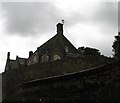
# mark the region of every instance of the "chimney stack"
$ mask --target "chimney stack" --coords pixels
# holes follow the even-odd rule
[[[7,59],[10,59],[10,52],[8,52],[7,55]]]
[[[31,57],[33,55],[33,51],[30,51],[29,53],[29,57]]]
[[[59,23],[55,26],[57,26],[57,34],[63,34],[63,24]]]

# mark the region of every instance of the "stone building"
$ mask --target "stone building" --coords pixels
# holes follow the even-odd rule
[[[35,52],[30,51],[29,53],[29,57],[27,58],[23,58],[16,56],[15,60],[10,59],[10,52],[8,52],[7,56],[7,60],[5,70],[6,71],[2,73],[2,100],[5,101],[19,101],[36,100],[40,100],[40,98],[45,97],[45,95],[51,98],[52,97],[56,99],[57,97],[59,100],[59,96],[64,97],[63,93],[64,94],[70,99],[75,99],[77,96],[80,100],[82,98],[81,95],[83,93],[79,92],[81,86],[83,87],[82,91],[86,89],[82,86],[80,82],[75,78],[79,77],[78,78],[84,75],[85,73],[85,80],[88,73],[86,70],[100,66],[99,68],[101,68],[101,66],[106,64],[110,62],[110,60],[109,59],[102,56],[99,57],[94,55],[90,55],[82,56],[83,49],[82,48],[76,49],[72,44],[63,34],[63,24],[59,23],[57,25],[57,34],[50,39],[42,45],[40,47],[39,46]],[[25,84],[29,87],[28,88],[24,88],[24,84]],[[75,97],[74,95],[75,91],[73,90],[77,90],[76,95]],[[85,97],[86,95],[86,91],[84,96],[82,97]],[[78,86],[73,86],[73,84],[77,85]],[[84,73],[82,75],[82,72],[86,72]],[[73,83],[74,79],[76,81]],[[89,84],[91,83],[87,80]],[[96,81],[95,83],[95,88],[96,86]],[[33,86],[35,85],[40,85],[38,86]],[[95,72],[91,72],[89,73],[93,73]],[[71,92],[71,96],[69,95]],[[79,95],[77,95],[80,93],[80,97]],[[114,64],[113,67],[115,67]],[[81,77],[80,80],[82,80]],[[36,81],[38,82],[33,82]],[[30,85],[28,84],[31,83]],[[53,87],[52,89],[50,88]]]
[[[50,62],[66,58],[67,56],[71,56],[74,57],[78,56],[77,51],[77,50],[73,45],[63,34],[63,24],[61,23],[59,23],[55,26],[57,26],[57,34],[50,39],[42,45],[40,47],[39,46],[35,52],[30,51],[29,53],[29,57],[27,58],[21,58],[17,56],[16,55],[16,60],[11,60],[10,57],[10,52],[8,52],[7,60],[5,70],[6,71],[10,69],[16,69],[23,65],[25,66],[34,64],[39,63],[46,62]]]

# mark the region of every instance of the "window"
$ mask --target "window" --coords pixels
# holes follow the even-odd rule
[[[48,62],[49,58],[49,57],[46,52],[43,56],[42,54],[42,62]]]
[[[57,55],[54,55],[53,60],[55,61],[56,60],[60,60],[61,59],[59,55],[55,54]]]
[[[65,52],[68,52],[68,46],[65,47]]]
[[[38,60],[37,55],[35,55],[34,58],[33,58],[35,63],[37,63],[37,58]]]

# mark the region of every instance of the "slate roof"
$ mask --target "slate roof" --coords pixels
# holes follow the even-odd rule
[[[54,36],[42,45],[39,47],[38,48],[39,52],[41,52],[46,51],[49,47],[50,49],[50,47],[58,38],[58,36],[56,35]]]
[[[63,35],[61,35],[62,39],[64,39],[62,41],[60,40],[61,38],[59,38],[59,34],[57,34],[54,36],[42,45],[39,47],[38,48],[39,52],[41,52],[41,53],[48,50],[50,47],[57,43],[59,43],[60,47],[64,49],[66,45],[65,44],[66,41],[67,43],[68,44],[73,48],[76,50],[77,50],[69,40]]]

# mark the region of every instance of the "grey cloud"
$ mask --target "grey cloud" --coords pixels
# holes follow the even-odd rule
[[[118,4],[118,31],[120,31],[120,1]]]
[[[8,3],[6,2],[2,4],[3,10],[3,15],[6,19],[6,24],[5,26],[9,34],[16,34],[24,36],[25,35],[31,35],[39,33],[41,34],[50,32],[54,27],[57,22],[61,22],[57,20],[65,19],[66,25],[66,27],[74,26],[74,25],[79,23],[83,23],[87,25],[87,23],[91,23],[91,25],[102,26],[100,25],[106,26],[108,30],[107,31],[108,34],[116,29],[117,25],[117,3],[113,2],[104,2],[100,3],[98,8],[96,8],[95,12],[90,16],[86,16],[87,11],[83,14],[80,13],[80,10],[75,11],[73,12],[67,13],[59,9],[51,3],[46,3],[40,2],[36,3],[25,2],[21,3]],[[101,28],[101,31],[104,31],[104,27]]]
[[[91,18],[90,17],[91,23],[92,23],[97,26],[98,26],[101,31],[102,34],[104,35],[108,34],[106,35],[116,35],[112,33],[116,33],[118,29],[118,3],[116,2],[102,2],[98,5],[98,9],[96,9],[94,13]]]
[[[116,2],[103,2],[105,3],[102,2],[100,7],[96,12],[94,18],[93,16],[94,22],[95,24],[101,27],[98,28],[100,28],[101,34],[106,35],[114,36],[117,32],[118,30],[118,3]]]
[[[74,24],[79,23],[83,23],[87,25],[87,23],[90,23],[92,25],[98,26],[102,33],[109,34],[111,34],[117,30],[118,26],[118,3],[116,2],[101,2],[95,10],[93,10],[93,13],[89,16],[85,14],[90,11],[85,11],[85,12],[82,16],[79,12],[79,9],[78,12],[70,13],[74,15],[70,15],[69,17],[70,23]],[[106,27],[106,31],[105,29]]]
[[[118,3],[116,2],[103,2],[105,3],[101,3],[101,5],[100,9],[97,10],[94,17],[93,18],[94,24],[95,22],[97,26],[97,23],[99,26],[99,24],[103,26],[101,29],[103,32],[104,34],[106,31],[106,35],[108,32],[109,36],[111,34],[112,35],[116,35],[111,33],[113,33],[117,32],[118,28]]]
[[[64,16],[66,23],[67,21],[66,26],[70,27],[80,23],[86,23],[87,19],[87,17],[83,15],[78,11],[74,11],[76,12],[72,12],[66,16]]]
[[[117,17],[118,11],[117,13],[118,10],[117,5],[118,7],[118,3],[116,2],[105,2],[103,3],[104,2],[100,3],[100,8],[97,10],[96,11],[95,16],[94,14],[96,23],[97,21],[103,23],[105,22],[109,24],[109,25],[116,26],[117,24]]]
[[[37,2],[33,3],[27,2],[15,2],[17,3],[9,2],[11,3],[6,2],[2,4],[3,10],[3,17],[6,18],[5,27],[9,34],[15,34],[22,35],[22,36],[35,34],[40,33],[48,32],[52,29],[54,24],[55,24],[57,20],[61,20],[61,14],[60,10],[55,7],[55,6],[50,3]]]

